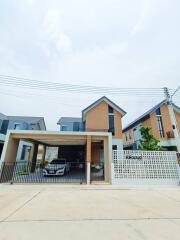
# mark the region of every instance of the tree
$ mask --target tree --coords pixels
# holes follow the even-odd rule
[[[160,146],[158,145],[160,141],[157,139],[151,134],[150,133],[151,128],[149,127],[147,127],[141,126],[140,130],[141,134],[140,145],[138,147],[139,150],[156,151],[163,151],[164,149]]]

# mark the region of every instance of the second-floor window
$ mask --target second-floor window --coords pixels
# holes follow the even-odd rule
[[[80,123],[78,122],[74,122],[73,125],[73,131],[79,131],[80,129]]]
[[[108,131],[112,133],[113,136],[115,134],[114,121],[114,112],[112,107],[110,106],[108,106],[108,114],[109,126],[109,130]]]
[[[14,124],[14,129],[19,130],[21,129],[21,125],[19,124]]]
[[[161,112],[159,107],[156,111],[156,115],[158,127],[159,133],[161,138],[165,137],[164,136],[164,132],[162,120],[162,117]]]
[[[67,131],[67,126],[63,125],[61,127],[61,131]]]
[[[128,141],[128,137],[127,134],[125,135],[126,141]]]

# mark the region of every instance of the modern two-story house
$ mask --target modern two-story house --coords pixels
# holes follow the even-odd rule
[[[30,160],[32,166],[31,171],[32,175],[36,172],[38,150],[40,146],[43,147],[42,163],[44,164],[45,160],[47,161],[47,150],[51,149],[57,149],[56,161],[64,161],[69,165],[71,170],[66,179],[69,181],[72,179],[68,180],[68,176],[72,176],[73,181],[80,178],[79,173],[80,169],[87,183],[98,180],[107,182],[111,182],[112,149],[123,149],[122,132],[122,125],[121,121],[126,112],[108,98],[104,96],[93,103],[84,109],[80,118],[61,117],[57,124],[60,125],[60,131],[53,132],[49,131],[15,130],[9,131],[6,140],[1,159],[3,163],[8,163],[13,164],[17,158],[16,156],[19,150],[19,142],[24,141],[32,143],[33,147],[33,153]]]
[[[0,114],[0,158],[2,152],[6,136],[8,130],[46,130],[46,127],[45,122],[43,117],[38,117],[18,116],[7,116],[1,113]],[[28,142],[24,141],[20,141],[17,156],[17,160],[29,160],[31,152],[32,146],[32,144]]]
[[[147,126],[151,128],[151,132],[153,136],[160,140],[160,145],[166,149],[169,150],[177,150],[177,148],[175,140],[172,126],[171,122],[168,108],[166,99],[164,100],[146,112],[128,125],[123,129],[123,138],[124,150],[133,149],[135,150],[138,149],[139,142],[141,138],[140,129],[141,126]],[[174,104],[173,103],[174,114],[176,119],[177,127],[179,131],[179,138],[180,136],[180,108]]]

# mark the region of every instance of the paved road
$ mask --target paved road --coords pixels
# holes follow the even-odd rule
[[[108,239],[115,240],[125,239],[139,240],[146,239],[151,240],[172,239],[170,240],[180,239],[180,187],[164,188],[139,188],[119,189],[108,186],[82,186],[50,185],[0,185],[0,240],[26,240],[39,239],[47,240],[52,239],[79,240],[84,239],[88,240],[93,239],[104,240]]]

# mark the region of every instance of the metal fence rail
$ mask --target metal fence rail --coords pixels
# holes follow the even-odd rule
[[[112,183],[115,184],[173,184],[179,184],[179,167],[177,159],[177,155],[176,152],[164,151],[133,151],[135,150],[129,151],[121,151],[113,150],[112,177]]]
[[[0,183],[10,182],[11,183],[80,183],[78,184],[86,183],[86,165],[83,161],[83,163],[77,163],[71,162],[66,164],[66,167],[60,166],[55,164],[51,166],[49,165],[43,165],[39,163],[38,162],[35,166],[30,162],[18,161],[20,162],[10,163],[3,163],[1,168],[0,177]]]

